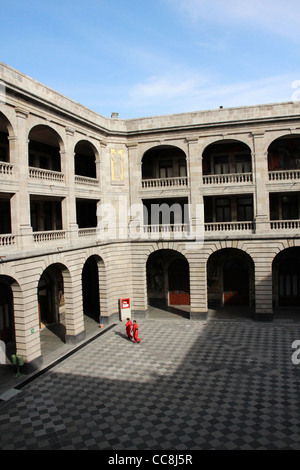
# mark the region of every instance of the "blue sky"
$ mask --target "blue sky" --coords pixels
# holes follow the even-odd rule
[[[1,61],[104,116],[110,117],[111,112],[118,112],[120,119],[125,119],[211,109],[278,102],[300,99],[300,0],[92,0],[53,0],[49,2],[33,0],[1,0]]]

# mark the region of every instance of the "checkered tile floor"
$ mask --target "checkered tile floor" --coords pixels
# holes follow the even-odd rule
[[[141,343],[136,345],[125,338],[125,326],[121,323],[20,389],[16,395],[0,405],[0,448],[4,450],[13,449],[65,449],[156,450],[237,449],[300,449],[300,366],[291,362],[293,340],[300,339],[300,324],[296,322],[264,323],[249,321],[217,321],[195,322],[187,320],[139,320]]]

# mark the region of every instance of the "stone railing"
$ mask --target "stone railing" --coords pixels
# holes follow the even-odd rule
[[[297,169],[293,170],[289,170],[273,171],[269,171],[269,181],[283,181],[300,180],[300,169]]]
[[[75,175],[75,183],[76,185],[95,186],[99,186],[99,180],[95,178],[88,177],[79,175]]]
[[[208,185],[232,184],[243,183],[252,183],[252,173],[234,173],[230,174],[221,174],[207,175],[203,176],[203,184]]]
[[[49,242],[59,240],[66,239],[66,231],[62,230],[58,230],[54,231],[50,231],[34,232],[33,235],[33,241],[38,243],[41,242]]]
[[[285,229],[283,230],[290,229],[300,229],[300,220],[278,220],[276,221],[270,221],[270,227],[272,230]]]
[[[147,233],[151,234],[167,234],[180,233],[180,234],[189,232],[189,225],[187,224],[158,224],[156,225],[144,225],[143,227],[143,231],[146,235]]]
[[[15,245],[16,238],[15,235],[11,234],[1,234],[0,237],[0,247],[3,246],[8,246]]]
[[[249,221],[240,221],[238,222],[223,222],[205,223],[204,226],[205,232],[215,232],[234,231],[253,231],[254,227],[254,223]]]
[[[37,168],[33,167],[29,167],[29,177],[33,179],[44,180],[55,182],[63,183],[64,181],[64,174],[60,172],[44,169]]]
[[[177,188],[186,187],[188,186],[188,182],[187,177],[174,177],[170,178],[163,178],[143,179],[142,182],[142,188],[144,189],[167,188]]]
[[[8,176],[13,174],[13,165],[9,163],[4,162],[0,162],[0,176],[3,175]]]
[[[78,236],[81,237],[96,237],[97,233],[97,228],[83,228],[78,230]]]

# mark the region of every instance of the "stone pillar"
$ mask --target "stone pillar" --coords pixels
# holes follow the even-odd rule
[[[189,259],[190,279],[190,319],[195,320],[203,320],[207,318],[208,309],[207,296],[207,278],[206,259],[201,258],[200,253],[198,252],[193,255],[190,255]]]
[[[139,191],[141,188],[142,174],[141,167],[142,163],[139,158],[138,151],[138,144],[127,144],[128,154],[129,180],[130,189],[129,198],[129,227],[128,232],[130,240],[135,240],[139,238],[143,238],[143,226],[144,224],[142,208],[142,203],[141,199],[139,195]]]
[[[15,328],[16,346],[17,354],[23,357],[28,372],[37,368],[42,364],[39,321],[38,304],[36,285],[36,283],[31,282],[21,289],[13,289],[14,301],[14,314]]]
[[[200,191],[200,188],[202,184],[202,161],[199,146],[199,138],[187,139],[188,145],[188,159],[187,163],[188,173],[188,182],[190,191],[189,208],[189,212],[191,231],[190,239],[196,239],[199,241],[203,239],[204,221],[204,212],[203,197]]]
[[[78,269],[70,274],[66,269],[63,273],[65,302],[65,310],[66,332],[65,339],[66,343],[76,344],[85,338],[86,334],[85,331],[83,310],[82,297],[82,284],[81,280],[82,268]]]
[[[76,213],[75,183],[75,174],[74,151],[74,135],[75,131],[71,128],[66,128],[66,150],[61,152],[61,160],[62,172],[64,173],[65,177],[66,186],[68,187],[68,196],[63,200],[62,205],[63,228],[68,231],[68,237],[70,240],[78,238],[78,227]]]
[[[254,260],[255,264],[255,311],[254,320],[272,320],[273,318],[272,286],[272,269],[273,253],[268,254],[268,245],[260,245],[260,256],[259,252]]]
[[[265,149],[264,136],[264,132],[252,132],[254,153],[253,157],[254,167],[253,169],[255,188],[254,214],[256,233],[261,234],[268,233],[270,225],[269,222],[270,218],[269,213],[269,195],[267,190],[268,174],[268,169],[267,152]]]
[[[11,143],[11,158],[13,164],[18,166],[19,191],[11,198],[12,223],[14,231],[18,237],[18,248],[23,249],[32,244],[32,231],[30,213],[30,198],[28,188],[29,169],[28,160],[28,131],[26,121],[29,113],[23,109],[17,108],[15,110],[17,118],[17,136]]]

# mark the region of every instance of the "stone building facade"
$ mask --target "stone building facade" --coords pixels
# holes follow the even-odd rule
[[[120,120],[116,114],[106,118],[65,97],[4,64],[0,64],[0,332],[2,342],[15,344],[17,352],[33,367],[42,361],[40,332],[45,324],[62,323],[65,328],[65,341],[76,343],[85,336],[84,316],[89,312],[107,324],[120,319],[120,298],[131,298],[131,316],[146,317],[149,305],[185,306],[192,320],[205,318],[210,307],[240,306],[251,311],[254,320],[271,320],[276,309],[297,309],[300,304],[300,103],[296,102],[196,112],[139,119]]]

